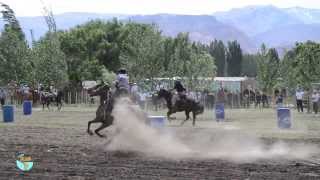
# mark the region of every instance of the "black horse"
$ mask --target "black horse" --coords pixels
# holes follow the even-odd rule
[[[167,106],[167,107],[169,110],[167,113],[167,117],[170,121],[171,120],[170,115],[174,113],[179,112],[185,111],[186,119],[187,120],[182,121],[181,125],[182,125],[190,118],[189,115],[191,111],[193,115],[193,126],[195,126],[196,116],[196,115],[200,114],[204,112],[204,106],[192,99],[188,98],[187,97],[184,101],[178,100],[173,106],[172,101],[173,95],[171,92],[164,89],[160,89],[160,90],[158,93],[158,99],[163,98],[166,100]]]
[[[60,111],[62,107],[62,102],[63,92],[59,90],[56,94],[49,92],[41,92],[41,93],[40,97],[41,96],[40,100],[41,98],[41,103],[44,111],[45,107],[45,104],[49,111],[50,109],[50,104],[54,102],[55,102],[58,109]]]

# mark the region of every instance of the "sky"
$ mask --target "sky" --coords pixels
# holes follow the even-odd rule
[[[235,8],[239,8],[252,5],[273,5],[282,8],[294,7],[298,6],[300,7],[320,9],[320,0],[0,0],[0,2],[8,4],[15,12],[17,16],[37,16],[42,15],[43,3],[52,10],[54,14],[59,14],[67,12],[86,12],[126,14],[154,14],[161,13],[184,14],[190,14],[194,15],[203,14],[211,14],[218,11],[226,11]]]

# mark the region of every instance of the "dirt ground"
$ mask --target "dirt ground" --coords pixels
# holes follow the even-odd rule
[[[32,116],[21,116],[22,112],[18,109],[15,114],[15,123],[2,123],[2,116],[0,120],[0,179],[6,180],[11,179],[70,179],[74,180],[91,179],[163,179],[167,180],[172,179],[273,179],[320,179],[320,155],[316,154],[307,159],[267,159],[250,162],[234,162],[223,159],[175,159],[146,156],[141,152],[111,151],[105,151],[106,140],[95,136],[89,136],[86,132],[87,122],[95,116],[95,108],[66,108],[61,112],[51,112],[34,109]],[[174,131],[183,131],[192,133],[207,130],[217,134],[219,129],[233,129],[240,132],[253,134],[267,144],[271,143],[280,139],[286,142],[320,144],[320,118],[314,115],[293,113],[293,129],[284,131],[277,131],[276,127],[274,110],[227,110],[227,120],[223,123],[216,123],[210,112],[200,116],[196,127],[191,127],[190,121],[183,127],[178,126],[179,120],[183,118],[183,113],[177,115],[177,120],[167,125]],[[23,152],[33,157],[34,167],[30,172],[23,172],[17,169],[15,163],[17,152]],[[102,132],[108,135],[108,130]],[[157,112],[156,114],[163,114],[163,112]]]

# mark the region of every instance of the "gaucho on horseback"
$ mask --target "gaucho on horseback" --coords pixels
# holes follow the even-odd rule
[[[122,68],[118,70],[117,74],[117,78],[115,82],[115,91],[111,92],[110,86],[101,81],[101,83],[94,87],[89,90],[90,97],[91,96],[100,96],[100,105],[96,113],[96,118],[93,120],[88,122],[88,127],[87,131],[91,136],[93,133],[90,129],[90,125],[93,123],[102,123],[100,127],[94,131],[96,134],[101,137],[105,137],[99,133],[99,131],[113,124],[114,117],[112,116],[112,112],[114,105],[116,99],[124,96],[128,96],[129,94],[129,77],[126,70]]]
[[[180,101],[181,102],[185,102],[186,98],[186,90],[183,86],[181,82],[182,81],[176,80],[174,84],[174,88],[171,90],[176,90],[178,94],[178,96],[174,96],[173,100],[173,104],[176,105],[180,103],[176,103]]]

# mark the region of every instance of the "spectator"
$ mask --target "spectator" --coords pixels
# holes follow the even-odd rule
[[[255,103],[255,108],[257,108],[257,107],[261,108],[261,104],[260,106],[262,100],[262,96],[259,90],[256,90]]]
[[[218,90],[217,97],[217,103],[223,103],[224,105],[225,101],[225,91],[222,87]]]
[[[319,93],[315,90],[314,90],[311,99],[312,97],[313,109],[314,113],[317,114],[318,112],[318,106],[319,100],[320,96],[319,98]]]
[[[268,107],[269,105],[268,97],[264,91],[262,94],[262,103],[264,108]]]
[[[2,88],[0,88],[0,101],[1,107],[4,106],[5,102],[6,96],[5,90]]]
[[[298,88],[298,90],[296,92],[296,100],[298,112],[301,112],[299,111],[303,112],[303,101],[304,91],[302,89]]]
[[[276,101],[276,103],[277,107],[281,107],[283,104],[283,98],[282,94],[277,94]]]
[[[141,93],[140,96],[140,107],[143,109],[145,109],[145,103],[147,94],[145,93]]]

